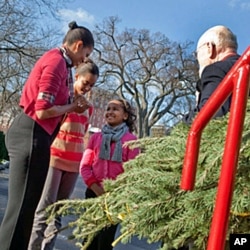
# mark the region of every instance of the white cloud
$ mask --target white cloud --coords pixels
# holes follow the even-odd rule
[[[240,5],[242,9],[246,10],[250,10],[250,2],[242,2],[241,5]]]
[[[228,4],[230,4],[228,5],[233,8],[238,5],[236,4],[241,0],[230,0]]]
[[[84,10],[80,8],[76,9],[78,10],[64,9],[59,10],[58,14],[63,24],[63,30],[65,33],[68,29],[68,23],[72,21],[76,21],[78,25],[87,26],[85,27],[91,28],[94,26],[95,22],[95,17]]]
[[[228,3],[231,8],[236,8],[240,7],[240,9],[245,10],[250,10],[250,2],[245,0],[241,1],[243,0],[230,0],[229,3]]]

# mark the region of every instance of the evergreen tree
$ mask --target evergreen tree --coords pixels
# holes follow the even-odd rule
[[[228,116],[212,120],[203,132],[200,149],[195,188],[192,192],[180,191],[180,183],[187,136],[190,128],[186,125],[180,123],[172,130],[170,135],[162,138],[149,138],[141,139],[136,142],[130,143],[131,148],[139,146],[143,149],[141,154],[135,159],[125,163],[125,172],[115,180],[105,180],[104,185],[106,193],[98,198],[83,200],[69,200],[61,201],[48,208],[51,218],[56,216],[52,209],[59,204],[61,207],[58,213],[64,216],[74,214],[76,219],[67,225],[73,228],[73,235],[80,243],[85,238],[87,239],[84,249],[98,231],[113,224],[122,224],[122,236],[118,239],[125,243],[134,235],[147,238],[149,242],[162,241],[163,245],[161,249],[170,249],[179,247],[192,241],[194,245],[193,249],[201,250],[206,248],[214,205],[221,165],[228,120]],[[246,115],[235,183],[235,187],[231,210],[230,223],[227,233],[250,233],[250,173],[249,169],[250,161],[250,103]]]

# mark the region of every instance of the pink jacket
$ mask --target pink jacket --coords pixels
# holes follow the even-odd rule
[[[104,179],[116,179],[116,177],[124,171],[123,167],[123,163],[114,161],[108,160],[99,159],[99,154],[101,146],[102,138],[102,133],[100,132],[92,135],[90,139],[87,147],[84,152],[80,165],[80,173],[86,185],[89,187],[94,183],[95,183],[101,186]],[[127,147],[123,147],[122,158],[122,162],[125,162],[136,157],[139,153],[139,149],[131,149]],[[135,140],[138,138],[128,131],[121,139],[122,144],[128,141]],[[115,143],[111,143],[111,157],[115,147]]]

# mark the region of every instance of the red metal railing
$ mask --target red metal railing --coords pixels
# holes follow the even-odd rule
[[[249,46],[220,84],[201,110],[196,117],[192,125],[188,135],[187,141],[180,188],[184,190],[193,190],[194,186],[197,164],[198,160],[200,143],[202,131],[231,93],[232,95],[232,100],[230,109],[229,120],[221,169],[214,211],[212,219],[209,237],[208,241],[207,250],[223,250],[225,246],[226,235],[234,185],[235,174],[237,165],[240,146],[241,142],[242,132],[246,109],[247,100],[249,91],[250,71],[250,48]]]

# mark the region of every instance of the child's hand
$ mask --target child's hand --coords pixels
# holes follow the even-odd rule
[[[84,96],[77,96],[74,101],[75,107],[74,112],[78,113],[82,113],[90,107],[91,105],[86,99]]]
[[[90,188],[91,188],[92,191],[98,196],[102,195],[103,193],[104,195],[104,189],[95,183],[93,183]]]

